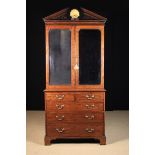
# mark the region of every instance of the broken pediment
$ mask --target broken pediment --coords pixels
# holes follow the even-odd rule
[[[84,8],[77,8],[79,9],[73,8],[74,9],[69,8],[65,8],[65,9],[59,11],[48,16],[44,18],[43,18],[45,22],[48,21],[46,22],[51,21],[100,21],[104,23],[105,23],[107,19],[104,17],[95,13]],[[71,12],[72,10],[72,14]],[[75,17],[74,15],[75,13]]]

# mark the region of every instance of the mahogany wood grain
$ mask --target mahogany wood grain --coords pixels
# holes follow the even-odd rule
[[[79,125],[73,123],[68,125],[68,123],[56,123],[58,124],[53,124],[47,125],[47,136],[51,136],[56,138],[73,137],[96,137],[102,135],[103,135],[104,131],[102,130],[104,130],[101,124],[102,123],[92,123],[82,124],[82,123]]]
[[[93,26],[87,25],[83,26],[79,26],[57,25],[46,25],[46,89],[51,90],[49,89],[54,89],[56,90],[61,89],[59,90],[64,89],[68,90],[71,89],[89,89],[89,90],[94,88],[97,89],[103,89],[104,87],[104,43],[104,26],[102,25],[97,25]],[[101,84],[97,85],[79,85],[79,70],[74,70],[75,63],[79,65],[79,30],[81,29],[97,29],[101,31]],[[49,41],[48,34],[51,29],[69,29],[71,32],[71,85],[49,85],[49,60]]]
[[[69,101],[84,102],[88,102],[86,101],[93,102],[104,102],[104,97],[105,99],[104,93],[100,92],[46,92],[45,94],[46,100],[57,101],[64,101],[71,102]]]
[[[104,106],[102,102],[99,103],[99,102],[94,103],[96,102],[93,103],[87,102],[80,103],[82,102],[77,103],[79,102],[58,102],[46,101],[46,111],[57,112],[68,112],[72,111],[74,112],[79,111],[77,112],[85,111],[100,112],[104,111],[104,109],[105,111]]]
[[[104,102],[104,93],[90,92],[86,92],[82,93],[77,93],[75,94],[75,98],[76,102]]]
[[[73,67],[75,66],[73,66],[74,50],[74,45],[73,47],[74,41],[74,33],[73,28],[75,27],[71,26],[65,26],[67,25],[59,26],[47,25],[45,26],[46,28],[46,89],[50,90],[51,89],[60,89],[60,90],[64,88],[65,89],[72,89],[74,86],[74,80],[75,82],[74,78],[75,78]],[[50,30],[52,30],[53,29],[62,29],[62,30],[66,29],[71,31],[71,84],[69,85],[49,85],[49,39],[48,34]]]
[[[75,98],[74,94],[70,93],[65,93],[67,92],[63,93],[65,92],[61,92],[57,93],[46,93],[46,99],[47,101],[51,101],[64,102],[65,101],[70,102],[75,100]]]
[[[57,123],[55,124],[62,122],[60,123],[66,122],[75,123],[73,122],[82,123],[95,123],[99,122],[102,123],[104,119],[104,116],[102,112],[93,112],[93,113],[89,111],[90,112],[85,111],[87,112],[75,113],[77,112],[64,113],[66,112],[62,113],[56,113],[48,112],[47,115],[47,122],[48,124],[55,123]]]
[[[106,20],[107,19],[90,11],[85,9],[83,9],[85,15],[90,16],[90,20],[60,20],[59,18],[62,14],[65,15],[67,9],[63,9],[63,10],[44,18],[45,24],[46,59],[46,87],[44,91],[45,105],[45,125],[46,133],[44,141],[46,145],[50,145],[52,140],[64,138],[66,139],[73,138],[91,138],[98,139],[101,145],[106,144],[105,129],[105,112],[105,99],[104,78],[104,25]],[[79,65],[79,33],[80,29],[95,29],[100,30],[101,34],[101,83],[97,85],[79,85],[79,70],[75,70],[74,67],[76,64]],[[71,31],[71,85],[49,85],[49,39],[48,34],[51,29],[66,29]]]

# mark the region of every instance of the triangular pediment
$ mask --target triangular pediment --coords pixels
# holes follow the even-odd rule
[[[80,15],[76,20],[81,21],[101,21],[105,23],[107,19],[106,18],[91,11],[84,8],[78,8],[77,10],[79,11]],[[45,23],[47,21],[72,21],[72,18],[70,16],[70,11],[73,9],[69,8],[64,8],[66,9],[61,10],[46,17],[44,19]]]

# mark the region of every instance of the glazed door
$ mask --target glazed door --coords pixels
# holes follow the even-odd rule
[[[96,89],[97,88],[104,88],[104,83],[103,79],[104,73],[104,65],[103,67],[104,61],[104,45],[103,36],[104,38],[103,29],[103,25],[102,27],[98,26],[77,26],[76,29],[76,60],[75,69],[77,73],[76,74],[76,88],[83,88],[81,89],[90,88],[88,89],[92,88]]]
[[[46,52],[47,50],[46,57],[46,70],[47,68],[46,75],[46,85],[48,88],[63,89],[61,88],[68,89],[66,88],[70,89],[76,84],[74,84],[74,79],[75,77],[74,72],[72,67],[72,63],[74,55],[73,47],[72,47],[74,35],[73,32],[73,28],[70,26],[47,26],[46,29]]]

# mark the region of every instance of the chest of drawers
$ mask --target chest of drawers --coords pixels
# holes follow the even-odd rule
[[[104,144],[106,143],[105,132],[104,111],[105,113],[105,92],[45,92],[45,103],[46,113],[45,118],[46,116],[46,130],[45,143],[46,145],[50,144],[51,140],[62,138],[92,138],[100,140],[100,144]]]

